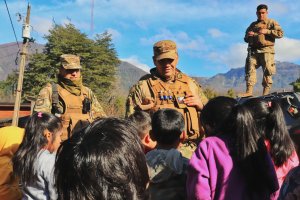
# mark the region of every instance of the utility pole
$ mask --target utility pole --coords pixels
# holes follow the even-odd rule
[[[91,24],[90,28],[91,34],[93,34],[94,26],[94,0],[91,0]]]
[[[27,11],[26,20],[24,24],[23,25],[22,35],[23,39],[22,51],[20,52],[21,58],[20,64],[19,67],[19,72],[18,83],[16,92],[16,96],[14,108],[13,118],[12,122],[12,126],[18,126],[19,116],[20,105],[22,92],[23,80],[25,67],[26,61],[26,57],[28,53],[28,51],[27,49],[30,37],[30,23],[29,25],[30,19],[30,6],[28,3]]]

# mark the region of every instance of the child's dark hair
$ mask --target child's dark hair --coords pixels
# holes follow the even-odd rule
[[[271,156],[274,162],[277,167],[281,166],[287,161],[294,151],[294,147],[287,128],[282,110],[279,103],[275,101],[269,100],[265,100],[257,98],[253,98],[248,100],[243,104],[251,110],[253,116],[260,135],[265,139],[267,139],[270,143],[271,148],[270,151]]]
[[[216,134],[222,130],[219,130],[224,123],[225,123],[225,119],[227,119],[231,113],[232,108],[238,103],[235,99],[227,97],[216,97],[218,98],[211,99],[205,106],[202,110],[201,113],[200,118],[202,125],[206,125],[204,127],[208,125],[211,129],[209,130],[205,130],[206,137],[207,136],[211,136],[211,134],[215,135]]]
[[[137,128],[139,133],[139,137],[142,139],[144,138],[147,133],[151,128],[151,119],[150,114],[144,111],[135,111],[133,114],[128,117],[128,120],[134,123],[134,124]]]
[[[174,109],[170,109],[166,108],[167,109],[162,109],[157,111],[153,114],[152,121],[152,136],[155,137],[150,139],[157,141],[160,144],[171,145],[173,144],[180,139],[180,135],[184,130],[185,124],[183,116],[181,113]]]
[[[235,138],[235,151],[236,155],[239,160],[243,160],[247,156],[251,154],[257,150],[257,145],[258,135],[256,131],[253,119],[250,112],[244,106],[238,105],[236,100],[232,98],[223,96],[220,96],[210,100],[204,107],[201,113],[201,121],[204,127],[207,125],[212,129],[208,135],[208,136],[212,136],[220,134],[228,134],[233,135],[233,138]]]
[[[138,136],[136,128],[130,121],[116,118],[98,118],[84,130],[74,133],[68,140],[64,141],[58,150],[54,172],[58,194],[58,199],[62,200],[99,199],[112,199],[116,200],[127,199],[134,199],[139,200],[146,199],[146,186],[149,181],[148,171],[141,141]]]
[[[55,134],[62,129],[62,125],[61,120],[57,117],[49,113],[38,112],[32,115],[27,122],[25,126],[25,131],[23,140],[15,154],[12,160],[13,164],[13,170],[15,175],[21,178],[21,181],[25,184],[29,183],[34,180],[35,175],[36,176],[34,168],[34,162],[37,156],[40,151],[48,142],[44,135],[44,131],[47,130],[55,135],[53,139],[58,136]]]

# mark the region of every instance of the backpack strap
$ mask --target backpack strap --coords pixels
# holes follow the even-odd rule
[[[51,113],[56,114],[61,114],[58,108],[59,103],[59,99],[58,88],[57,84],[52,82],[51,84],[52,88],[52,108]]]

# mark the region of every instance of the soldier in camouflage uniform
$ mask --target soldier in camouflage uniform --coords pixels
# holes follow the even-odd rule
[[[247,89],[246,88],[246,93],[238,95],[242,97],[248,96],[252,96],[253,92],[253,88],[256,82],[256,69],[262,66],[263,72],[263,79],[262,83],[263,87],[263,95],[269,94],[273,82],[271,77],[276,73],[276,69],[274,59],[274,55],[275,53],[274,48],[275,42],[275,38],[283,38],[283,31],[278,23],[274,20],[268,18],[268,9],[267,5],[262,4],[257,7],[257,11],[256,13],[258,20],[250,24],[246,31],[244,39],[248,44],[248,55],[246,60],[245,69],[245,77]]]
[[[48,112],[54,114],[62,118],[64,129],[62,137],[63,140],[67,139],[71,134],[73,129],[79,129],[86,125],[89,122],[93,121],[97,117],[102,117],[106,116],[101,106],[96,97],[93,93],[92,90],[87,87],[83,86],[82,81],[80,59],[79,57],[74,55],[69,54],[65,54],[60,57],[61,62],[61,66],[59,70],[58,79],[57,84],[52,84],[48,83],[40,92],[36,101],[34,109],[35,112]]]
[[[195,145],[203,138],[203,130],[200,124],[199,115],[204,105],[208,101],[202,90],[200,85],[193,79],[184,74],[176,68],[178,61],[178,54],[176,45],[173,41],[167,40],[156,42],[153,48],[154,52],[153,61],[156,67],[150,70],[150,73],[141,78],[139,82],[131,88],[127,99],[126,112],[126,116],[128,116],[134,112],[134,110],[143,110],[152,113],[159,109],[166,108],[172,108],[177,110],[182,113],[185,119],[186,131],[188,138],[185,143],[193,146],[192,149],[194,149]],[[184,151],[183,153],[186,157],[190,157],[191,155],[186,155]]]

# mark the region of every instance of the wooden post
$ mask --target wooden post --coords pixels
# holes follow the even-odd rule
[[[28,41],[29,43],[30,31],[27,29],[29,28],[30,10],[30,6],[28,3],[26,19],[25,23],[25,27],[23,27],[23,42],[22,49],[21,54],[20,52],[21,57],[21,61],[19,67],[19,72],[18,83],[16,93],[16,97],[15,101],[13,117],[12,122],[12,126],[18,126],[19,117],[19,113],[21,100],[22,90],[24,73],[26,61],[26,57],[28,53],[27,51]],[[28,32],[24,33],[26,30]]]

